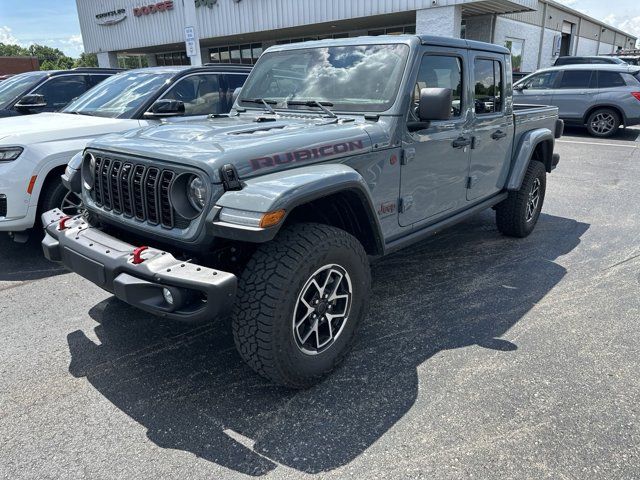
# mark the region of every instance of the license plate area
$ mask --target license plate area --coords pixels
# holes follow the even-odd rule
[[[105,289],[106,286],[106,275],[104,265],[66,247],[64,247],[63,262],[73,271],[90,281]]]

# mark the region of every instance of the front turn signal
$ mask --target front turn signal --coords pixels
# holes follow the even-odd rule
[[[266,228],[271,227],[276,225],[285,217],[286,211],[282,209],[277,211],[269,212],[263,215],[259,226],[262,228]]]

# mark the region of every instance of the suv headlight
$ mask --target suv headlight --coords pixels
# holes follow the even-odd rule
[[[206,201],[206,195],[207,191],[205,183],[199,176],[193,176],[188,185],[188,190],[187,194],[189,201],[193,208],[199,212],[204,208]]]
[[[6,162],[16,160],[20,156],[23,151],[23,147],[10,147],[6,148],[0,148],[0,162]]]

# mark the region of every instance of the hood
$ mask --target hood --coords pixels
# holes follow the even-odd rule
[[[207,171],[214,182],[219,182],[219,168],[226,164],[234,164],[240,177],[244,179],[277,171],[368,152],[372,147],[372,141],[366,129],[367,125],[361,121],[352,121],[342,118],[336,124],[336,120],[317,116],[297,117],[263,117],[244,114],[240,116],[210,119],[203,122],[168,124],[135,130],[121,135],[107,135],[89,144],[89,148],[101,149],[193,166]]]
[[[0,144],[23,145],[62,140],[96,136],[124,129],[138,128],[140,123],[136,120],[124,119],[119,119],[60,113],[42,113],[31,115],[25,115],[7,118],[0,118]]]

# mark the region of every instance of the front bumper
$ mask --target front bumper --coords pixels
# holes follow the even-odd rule
[[[200,322],[227,315],[230,311],[234,301],[238,278],[233,274],[181,261],[166,251],[150,248],[142,253],[143,263],[133,264],[133,250],[137,247],[121,241],[89,225],[80,215],[67,222],[66,230],[59,230],[59,222],[63,215],[60,210],[56,209],[41,215],[46,234],[42,244],[45,255],[49,260],[62,263],[66,268],[86,278],[131,305],[153,314],[171,319],[192,322]],[[170,305],[163,296],[163,289],[168,289],[173,296],[174,304]]]

